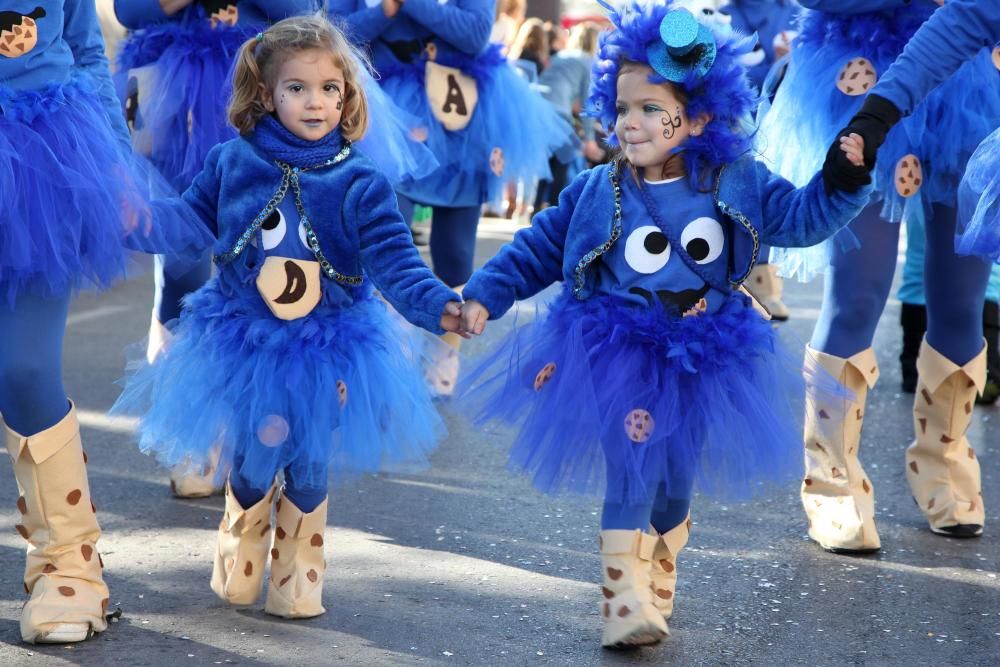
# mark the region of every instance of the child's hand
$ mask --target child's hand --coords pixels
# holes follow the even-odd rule
[[[463,329],[462,322],[462,306],[459,302],[453,301],[449,301],[445,305],[439,324],[446,332],[456,333],[465,338],[471,338]]]
[[[382,0],[382,9],[385,16],[391,19],[397,14],[403,4],[403,0]]]
[[[463,331],[476,335],[480,335],[484,330],[486,322],[490,315],[489,311],[480,303],[475,300],[468,300],[462,306],[461,313],[462,325]]]
[[[858,133],[852,133],[847,136],[841,136],[839,140],[840,142],[840,148],[846,155],[848,159],[854,166],[859,167],[864,166],[864,140]]]

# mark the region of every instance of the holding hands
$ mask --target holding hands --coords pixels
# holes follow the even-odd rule
[[[453,301],[446,303],[440,321],[440,325],[445,331],[458,334],[467,339],[483,333],[486,321],[489,317],[489,311],[477,301],[471,300],[463,303]]]

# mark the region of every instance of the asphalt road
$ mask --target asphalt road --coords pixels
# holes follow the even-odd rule
[[[910,396],[899,393],[897,302],[890,304],[875,342],[883,377],[868,400],[862,458],[875,485],[882,553],[869,558],[825,554],[805,537],[805,518],[794,487],[747,506],[695,500],[693,538],[681,557],[672,637],[659,647],[621,654],[602,651],[599,645],[598,501],[542,497],[505,469],[506,432],[475,433],[461,418],[449,416],[450,435],[434,458],[432,469],[381,475],[332,490],[326,537],[328,567],[324,599],[327,615],[306,621],[279,621],[262,613],[263,601],[244,609],[229,608],[208,587],[215,533],[223,505],[222,497],[183,502],[170,498],[165,472],[135,448],[128,423],[110,423],[102,416],[115,398],[126,346],[142,339],[148,324],[152,277],[142,274],[99,298],[83,294],[73,306],[66,344],[66,385],[81,411],[93,493],[105,535],[100,542],[114,606],[123,609],[122,619],[92,641],[72,646],[33,647],[20,644],[18,628],[24,543],[14,530],[16,489],[11,472],[3,471],[0,488],[0,614],[0,665],[424,664],[509,665],[673,664],[678,665],[1000,665],[1000,408],[976,408],[970,436],[982,463],[988,518],[984,537],[962,542],[932,535],[910,497],[903,470],[903,450],[911,437]],[[789,285],[786,294],[795,318],[781,328],[790,341],[807,341],[819,304],[819,285]],[[488,257],[510,231],[500,223],[481,229],[480,256]],[[511,325],[509,317],[464,350],[470,358],[482,353],[491,338]]]

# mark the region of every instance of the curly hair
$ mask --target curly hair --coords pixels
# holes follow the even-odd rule
[[[692,71],[683,82],[674,84],[653,71],[649,79],[650,83],[671,86],[680,99],[686,99],[686,114],[690,119],[705,115],[711,118],[699,136],[690,136],[680,150],[693,187],[700,190],[709,189],[712,174],[723,165],[730,163],[751,150],[753,139],[752,113],[758,101],[738,57],[753,50],[754,38],[741,36],[726,25],[706,24],[715,38],[717,51],[714,63],[706,76],[700,76]],[[587,103],[587,114],[596,118],[608,131],[608,144],[617,148],[618,142],[613,130],[617,117],[617,79],[623,67],[633,63],[648,66],[647,46],[660,39],[659,26],[664,16],[673,9],[673,1],[641,4],[633,0],[618,10],[611,10],[609,17],[613,27],[601,35],[597,54],[592,69],[591,93]]]

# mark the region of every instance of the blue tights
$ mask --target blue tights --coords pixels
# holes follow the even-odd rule
[[[62,379],[62,350],[70,297],[68,292],[53,298],[45,298],[24,294],[18,296],[12,309],[0,304],[0,412],[9,428],[25,436],[33,435],[56,424],[68,413],[68,401]]]
[[[462,286],[472,274],[476,242],[476,235],[480,213],[480,205],[461,207],[433,207],[433,214],[430,241],[430,251],[434,273],[450,287]],[[408,225],[411,222],[415,203],[407,197],[397,194],[399,209]]]
[[[861,248],[845,251],[836,246],[825,278],[824,299],[811,342],[813,348],[832,355],[847,358],[869,347],[889,294],[896,265],[899,225],[882,220],[878,214],[881,204],[873,204],[865,209],[849,226],[861,243]],[[927,341],[936,350],[958,365],[964,365],[982,350],[982,307],[990,271],[989,264],[977,258],[957,256],[954,251],[955,209],[935,204],[932,217],[926,223],[926,253],[924,267],[928,321]]]
[[[685,475],[673,475],[669,481],[669,492],[666,483],[659,483],[653,498],[645,502],[635,503],[622,503],[605,500],[602,511],[601,530],[632,530],[639,529],[646,531],[651,524],[658,533],[665,533],[685,520],[689,512],[693,487],[693,478]],[[616,483],[615,478],[625,474],[608,461],[608,488],[624,488],[620,481]],[[687,470],[687,466],[677,466],[678,470]]]
[[[309,513],[319,506],[327,496],[328,490],[326,485],[319,487],[303,485],[299,481],[298,473],[302,472],[294,462],[284,469],[285,484],[283,492],[283,496],[288,498],[298,509],[305,513]],[[233,470],[229,478],[230,485],[236,498],[244,509],[249,508],[259,502],[266,494],[271,487],[259,488],[252,485],[237,472],[242,468],[243,459],[241,455],[235,455]],[[326,479],[326,471],[322,472],[318,479]]]
[[[197,290],[211,277],[211,260],[207,256],[194,261],[181,260],[157,255],[155,259],[155,270],[154,277],[155,285],[153,311],[156,318],[162,325],[180,317],[183,297]]]

